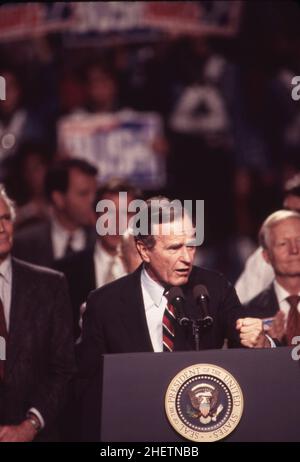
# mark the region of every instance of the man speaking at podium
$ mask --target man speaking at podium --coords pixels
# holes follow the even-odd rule
[[[193,266],[195,254],[195,244],[199,244],[197,225],[193,226],[190,210],[174,207],[169,199],[160,197],[149,199],[129,225],[132,229],[135,238],[137,249],[143,261],[140,267],[134,272],[94,291],[89,296],[83,322],[82,341],[78,349],[79,380],[78,386],[82,399],[81,407],[82,437],[83,441],[98,441],[100,424],[101,370],[101,354],[114,353],[157,352],[167,352],[222,348],[226,338],[230,347],[246,346],[251,348],[268,347],[272,344],[264,334],[262,320],[240,317],[243,310],[233,287],[224,277],[218,273]],[[151,207],[159,199],[159,208]]]
[[[133,222],[133,229],[137,248],[143,262],[135,272],[93,291],[88,298],[87,308],[83,321],[82,343],[79,347],[79,367],[83,377],[90,378],[95,374],[100,366],[100,354],[113,353],[180,351],[221,348],[227,338],[229,347],[243,346],[253,348],[270,347],[271,343],[264,333],[262,321],[258,319],[241,317],[242,308],[233,287],[221,274],[193,266],[195,254],[196,231],[187,209],[178,214],[172,206],[173,202],[164,197],[148,199],[142,213]],[[137,231],[137,224],[147,218],[147,232]],[[153,210],[153,201],[159,199],[159,209]]]

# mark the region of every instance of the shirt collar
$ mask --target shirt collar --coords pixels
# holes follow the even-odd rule
[[[63,235],[67,237],[69,237],[71,233],[72,234],[74,238],[79,235],[83,233],[83,231],[80,227],[75,230],[71,232],[64,228],[55,217],[53,214],[51,221],[52,228],[54,233],[56,233],[59,235]]]
[[[11,281],[12,269],[11,256],[8,256],[0,265],[0,274],[6,282],[10,283]]]
[[[101,259],[101,261],[109,262],[109,261],[113,260],[117,260],[118,255],[117,254],[115,255],[114,256],[109,254],[105,249],[101,243],[102,242],[98,239],[96,242],[95,249],[95,257]]]
[[[144,266],[141,273],[141,282],[143,287],[150,297],[156,306],[159,307],[163,297],[164,296],[165,288],[157,282],[152,279],[145,268]]]
[[[283,301],[287,299],[286,298],[290,296],[291,294],[279,284],[277,280],[274,280],[274,287],[275,293],[277,297],[279,304]],[[300,295],[299,293],[298,295]]]

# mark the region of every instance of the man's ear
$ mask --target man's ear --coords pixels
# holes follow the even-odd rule
[[[51,199],[54,205],[60,210],[64,208],[65,200],[64,194],[58,191],[53,191],[51,197]]]
[[[267,263],[271,265],[271,259],[270,261],[269,251],[267,249],[263,249],[262,251],[262,255],[264,259]]]
[[[142,241],[137,241],[136,243],[137,249],[143,261],[149,263],[150,261],[149,254],[149,250]]]

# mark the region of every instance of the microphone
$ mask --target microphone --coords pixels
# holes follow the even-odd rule
[[[193,295],[196,302],[200,309],[200,313],[201,317],[198,321],[201,323],[202,327],[207,328],[212,326],[214,320],[213,319],[209,314],[209,308],[208,310],[209,300],[209,294],[207,290],[206,286],[199,284],[193,288]]]
[[[187,326],[190,322],[189,318],[185,315],[184,311],[184,307],[185,299],[182,289],[179,287],[171,287],[169,291],[166,294],[167,299],[169,303],[170,303],[175,307],[176,315],[176,319],[180,326]]]

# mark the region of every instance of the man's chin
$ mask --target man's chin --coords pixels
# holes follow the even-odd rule
[[[276,276],[290,278],[300,278],[300,270],[296,270],[298,271],[290,271],[284,272],[276,271]]]
[[[183,275],[176,275],[176,277],[174,277],[174,281],[172,281],[172,285],[174,286],[178,286],[183,285],[187,283],[189,278],[189,274],[185,274]]]

